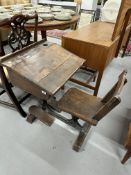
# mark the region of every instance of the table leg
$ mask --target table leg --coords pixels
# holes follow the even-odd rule
[[[2,41],[0,41],[0,56],[4,56],[5,54]]]
[[[91,127],[91,125],[87,123],[86,122],[80,131],[78,136],[73,146],[73,150],[77,151],[78,152],[79,152],[81,148],[85,141],[87,135]]]
[[[42,39],[43,39],[47,40],[46,31],[41,31],[41,33]]]

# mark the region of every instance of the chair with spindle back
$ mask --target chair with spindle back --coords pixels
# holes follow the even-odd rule
[[[78,138],[77,138],[73,147],[73,148],[75,151],[79,151],[86,137],[89,130],[90,130],[91,126],[96,126],[102,118],[103,118],[114,108],[121,102],[121,100],[119,96],[122,89],[125,83],[127,82],[126,77],[126,71],[123,71],[120,75],[118,80],[117,82],[109,92],[102,98],[97,97],[83,92],[75,88],[72,88],[67,91],[64,95],[58,102],[58,107],[60,110],[65,112],[71,114],[72,118],[73,123],[74,122],[81,128],[80,131]],[[79,119],[85,122],[84,123],[82,126],[78,121]]]
[[[24,47],[25,47],[32,43],[30,39],[31,37],[31,36],[30,32],[26,30],[25,26],[27,21],[31,19],[33,19],[35,20],[34,31],[34,41],[32,42],[36,42],[37,40],[37,30],[38,20],[38,16],[35,12],[35,15],[30,16],[26,15],[26,16],[21,14],[13,16],[12,18],[4,21],[0,23],[0,27],[4,27],[9,26],[11,31],[9,34],[8,39],[9,46],[11,47],[12,51],[13,52],[14,52],[23,48]],[[0,67],[0,86],[3,90],[0,92],[0,96],[1,95],[6,92],[7,92],[8,95],[13,103],[9,103],[2,100],[0,100],[0,103],[6,105],[10,107],[15,107],[20,113],[24,118],[26,115],[20,105],[30,94],[28,94],[19,101],[19,104],[18,102],[11,88],[12,88],[11,82],[10,84],[8,81],[8,73],[6,69],[1,66]],[[2,45],[1,46],[2,55],[5,55],[4,49]]]

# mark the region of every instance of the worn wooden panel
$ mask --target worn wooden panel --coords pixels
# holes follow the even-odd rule
[[[123,23],[125,16],[125,15],[127,11],[127,10],[131,8],[131,0],[122,0],[118,15],[114,30],[112,37],[112,40],[114,40],[120,33],[122,29]],[[130,17],[130,22],[128,23],[131,23],[131,19]]]
[[[9,70],[9,74],[10,78],[13,77],[12,81],[14,81],[15,85],[17,85],[23,89],[23,88],[29,92],[35,94],[30,86],[30,84],[34,85],[40,89],[40,91],[43,91],[42,90],[46,92],[51,95],[55,93],[74,73],[79,67],[83,64],[84,60],[64,49],[61,46],[54,44],[51,45],[46,47],[41,44],[37,44],[39,45],[34,45],[34,46],[24,50],[16,53],[9,56],[5,57],[2,63]],[[17,79],[18,81],[18,77],[22,80],[22,84],[14,79],[17,74]],[[29,86],[24,88],[24,81],[26,85],[27,86]],[[42,92],[39,93],[36,91],[39,95],[38,94],[39,98],[41,93]]]

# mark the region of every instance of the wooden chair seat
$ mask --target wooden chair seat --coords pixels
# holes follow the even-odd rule
[[[101,98],[99,98],[95,96],[90,95],[79,90],[75,88],[72,88],[68,90],[67,93],[64,94],[63,98],[59,101],[58,106],[60,110],[67,112],[89,123],[90,122],[92,123],[90,124],[96,125],[97,122],[94,120],[92,118],[103,105],[102,101],[101,103]]]

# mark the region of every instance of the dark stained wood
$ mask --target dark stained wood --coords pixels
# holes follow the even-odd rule
[[[84,123],[84,125],[80,131],[78,136],[73,146],[73,150],[76,150],[74,151],[79,152],[81,150],[84,143],[87,135],[91,127],[91,125],[87,123]]]
[[[130,122],[128,133],[127,139],[125,145],[125,146],[127,150],[127,151],[122,161],[121,162],[123,165],[131,156],[131,124]]]
[[[29,113],[30,113],[28,117],[27,116],[27,121],[30,123],[32,123],[36,118],[40,120],[42,122],[49,126],[51,126],[54,122],[54,117],[50,115],[45,111],[40,108],[42,107],[35,106],[31,106],[29,109]]]
[[[12,83],[21,88],[26,90],[27,87],[27,92],[29,92],[34,95],[37,96],[33,91],[32,89],[28,89],[29,86],[27,84],[30,84],[30,88],[32,85],[32,88],[36,86],[38,89],[42,89],[40,91],[41,96],[49,94],[50,95],[52,95],[56,93],[65,83],[75,72],[84,62],[84,60],[64,49],[61,46],[54,44],[47,46],[46,47],[42,44],[38,42],[38,44],[33,46],[28,49],[23,50],[18,52],[15,54],[5,57],[2,61],[2,65],[6,67],[9,72],[9,77]],[[23,87],[24,85],[25,84],[28,86]],[[15,77],[16,75],[17,79]]]
[[[127,72],[126,70],[122,72],[119,76],[119,80],[118,81],[107,94],[103,97],[102,102],[106,103],[107,102],[113,98],[115,96],[119,95],[120,94],[122,89],[124,88],[122,87],[126,84],[124,83],[128,83],[127,82],[126,76]]]
[[[25,25],[27,21],[31,19],[35,19],[34,30],[34,42],[38,41],[37,40],[37,32],[38,20],[38,16],[36,12],[35,15],[31,16],[26,15],[26,16],[21,14],[19,15],[15,15],[11,18],[7,20],[7,19],[1,22],[0,23],[0,27],[8,27],[11,31],[8,37],[8,43],[14,53],[17,49],[18,50],[22,48],[25,47],[31,43],[30,38],[31,38],[31,34],[27,29],[26,31]],[[3,48],[2,46],[2,48],[1,51]]]
[[[24,47],[27,47],[28,49],[27,45],[31,44],[30,38],[31,36],[30,32],[25,29],[24,26],[27,21],[27,20],[36,18],[35,19],[34,32],[34,42],[38,41],[37,40],[37,33],[38,15],[36,14],[32,16],[16,15],[11,18],[12,19],[7,19],[1,22],[0,23],[0,27],[8,26],[11,30],[11,32],[8,37],[8,41],[9,45],[12,49],[13,52],[16,52],[16,50],[21,49]],[[13,92],[11,88],[12,88],[12,86],[8,81],[8,73],[5,68],[1,75],[0,80],[1,86],[4,90],[9,96],[9,97],[13,103],[14,104],[1,100],[0,99],[0,103],[9,107],[12,107],[18,110],[18,111],[24,118],[26,115],[26,114],[20,105],[24,100],[28,98],[31,94],[28,94],[23,97],[18,101]],[[0,46],[1,50],[0,49],[0,54],[3,55],[5,54],[3,47],[2,42],[0,42]],[[1,59],[2,59],[1,57],[0,61],[1,63]],[[2,66],[1,69],[2,71]]]
[[[47,40],[46,31],[42,30],[41,29],[41,33],[42,39],[43,39]]]
[[[96,125],[97,123],[97,121],[91,118],[89,118],[94,116],[98,110],[99,109],[103,106],[103,103],[101,103],[101,98],[98,98],[95,96],[90,95],[83,92],[77,89],[73,88],[72,88],[68,90],[67,93],[66,92],[60,101],[59,100],[58,106],[61,110],[69,113],[74,116],[78,117],[80,119],[89,123],[93,125]]]
[[[114,108],[121,102],[121,100],[119,96],[122,89],[126,82],[127,82],[126,77],[126,71],[123,71],[120,75],[118,80],[117,82],[109,92],[104,96],[106,97],[101,98],[91,95],[88,94],[75,88],[72,88],[67,91],[64,95],[58,102],[58,108],[62,111],[66,112],[72,115],[72,116],[82,120],[87,123],[89,124],[87,125],[83,125],[82,130],[81,128],[80,133],[75,143],[75,150],[79,151],[89,130],[89,125],[94,125],[94,126]]]

